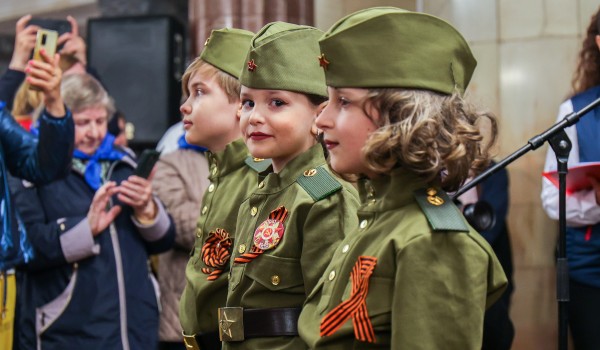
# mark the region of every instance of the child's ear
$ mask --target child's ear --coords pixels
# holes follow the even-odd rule
[[[236,112],[236,117],[239,122],[241,118],[242,105],[241,101],[238,106],[238,108]]]
[[[328,100],[323,102],[317,106],[317,116],[319,116],[323,110],[324,110],[327,105],[329,101]]]

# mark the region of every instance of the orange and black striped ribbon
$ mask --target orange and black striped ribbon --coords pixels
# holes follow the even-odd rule
[[[262,254],[265,251],[253,245],[248,253],[245,253],[234,259],[234,263],[243,264],[250,262]],[[285,206],[281,206],[276,209],[272,211],[269,215],[268,219],[275,220],[279,221],[279,222],[283,223],[287,217],[288,211]],[[258,230],[260,229],[260,225],[257,229]]]
[[[207,280],[212,281],[216,280],[222,273],[226,264],[230,260],[232,241],[227,231],[218,227],[215,231],[211,231],[210,235],[203,245],[201,252],[203,261],[207,267],[202,267],[202,272],[208,275]]]
[[[320,327],[320,334],[322,337],[334,334],[349,318],[353,318],[353,323],[355,338],[363,342],[375,343],[375,336],[366,305],[366,297],[368,292],[369,280],[377,262],[377,257],[360,256],[353,269],[350,278],[351,278],[352,288],[350,298],[342,303],[332,310],[322,319]]]

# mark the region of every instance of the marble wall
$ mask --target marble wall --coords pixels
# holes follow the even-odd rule
[[[388,5],[426,12],[445,19],[457,27],[469,42],[478,61],[478,66],[469,89],[470,98],[494,112],[500,119],[500,136],[497,158],[505,157],[527,143],[530,138],[542,132],[555,122],[559,105],[567,96],[582,36],[591,16],[600,6],[597,0],[436,0],[394,1],[316,0],[316,26],[326,29],[340,17],[357,9],[379,5]],[[509,222],[515,265],[515,290],[511,315],[517,331],[513,349],[557,349],[558,331],[554,252],[557,236],[557,223],[548,219],[542,209],[540,199],[541,177],[547,145],[508,165],[511,184]]]

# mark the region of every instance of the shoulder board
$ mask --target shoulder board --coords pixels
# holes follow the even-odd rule
[[[300,186],[304,188],[309,195],[316,201],[323,199],[340,190],[342,187],[341,183],[334,178],[323,166],[313,169],[308,169],[296,180]]]
[[[259,173],[261,173],[267,170],[271,165],[271,160],[269,159],[255,158],[251,156],[248,156],[245,160],[246,165],[247,165],[254,170]]]
[[[447,231],[468,232],[469,229],[465,222],[463,215],[444,191],[433,188],[423,188],[413,192],[416,200],[427,219],[433,231]]]

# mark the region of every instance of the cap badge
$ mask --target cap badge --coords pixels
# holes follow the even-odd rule
[[[327,70],[330,63],[325,57],[325,53],[324,55],[323,53],[317,57],[319,61],[319,65],[324,69]]]
[[[247,65],[248,69],[248,71],[253,72],[254,72],[257,67],[256,63],[255,65],[254,59],[250,59],[252,60],[248,61]]]

